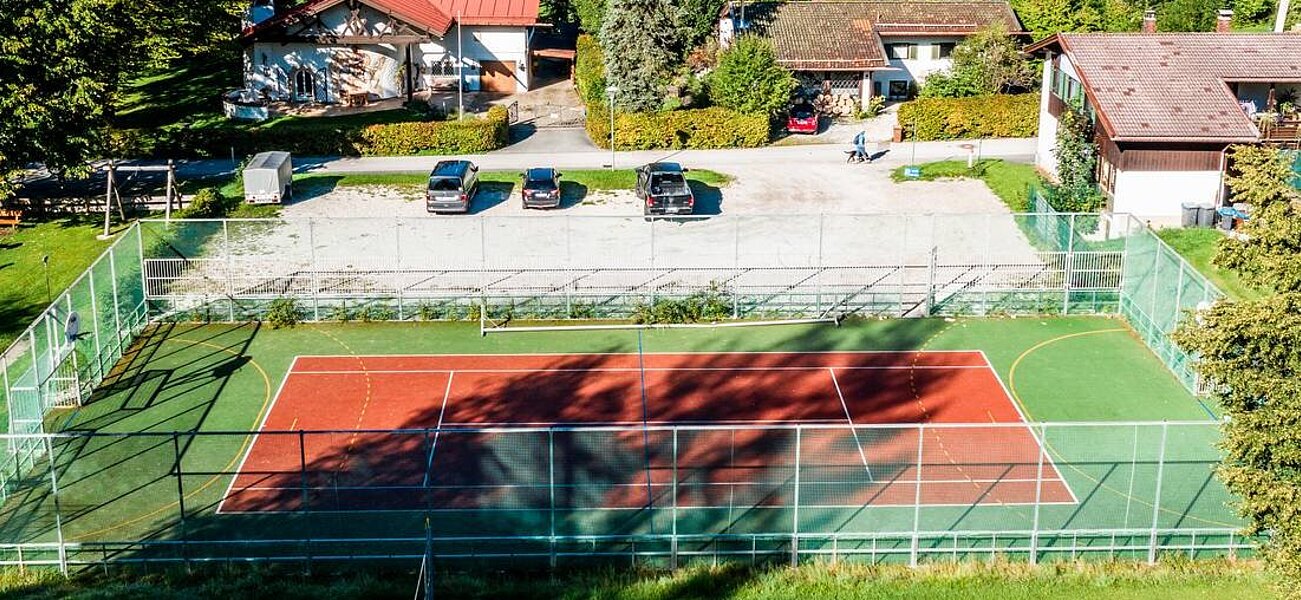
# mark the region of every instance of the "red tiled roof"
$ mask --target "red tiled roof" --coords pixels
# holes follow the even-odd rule
[[[380,12],[388,13],[412,25],[443,36],[454,23],[459,14],[462,25],[486,25],[525,26],[538,24],[539,0],[360,0]],[[309,0],[308,2],[276,16],[244,31],[241,37],[248,39],[260,33],[322,12],[342,2],[342,0]]]
[[[903,35],[964,35],[997,24],[1014,33],[1022,31],[1022,26],[1005,0],[808,0],[788,2],[746,2],[745,19],[750,25],[750,30],[771,37],[780,63],[794,70],[858,70],[888,66],[881,37]],[[731,7],[732,14],[739,16],[740,9],[739,5]]]
[[[1110,137],[1119,141],[1247,141],[1259,139],[1259,132],[1241,108],[1228,84],[1232,82],[1301,82],[1301,33],[1234,34],[1211,33],[1059,34],[1028,47],[1031,52],[1053,49],[1067,53]]]

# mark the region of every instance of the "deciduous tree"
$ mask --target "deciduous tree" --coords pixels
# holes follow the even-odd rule
[[[947,70],[928,77],[920,95],[926,97],[959,97],[1020,91],[1033,87],[1036,73],[1022,56],[1018,42],[1000,25],[976,33],[957,45],[953,50],[951,67]]]
[[[709,79],[710,97],[716,104],[745,113],[771,115],[786,107],[797,82],[790,71],[778,64],[775,51],[769,39],[754,35],[741,35],[720,55],[718,64]]]

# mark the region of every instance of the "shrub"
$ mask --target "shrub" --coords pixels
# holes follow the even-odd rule
[[[922,98],[904,103],[899,107],[898,120],[911,138],[923,141],[989,137],[1032,137],[1038,133],[1039,94],[1021,94],[1017,95],[995,95],[964,98]]]
[[[264,319],[273,329],[292,328],[303,319],[304,314],[295,299],[290,298],[281,298],[272,301],[269,305]]]
[[[738,147],[757,147],[768,143],[769,121],[767,115],[748,115],[720,107],[713,107],[704,109],[671,111],[654,113],[616,113],[615,142],[618,150],[729,148]],[[599,146],[609,148],[609,114],[604,107],[588,107],[587,134]]]
[[[192,198],[189,205],[176,213],[179,218],[218,218],[225,217],[231,208],[232,203],[222,196],[219,190],[214,187],[207,187],[199,190]]]
[[[749,114],[774,115],[789,104],[791,93],[798,84],[790,71],[778,64],[776,54],[771,41],[756,35],[743,35],[720,55],[717,68],[709,76],[710,96],[718,105]]]
[[[486,118],[439,122],[435,121],[401,123],[369,126],[362,130],[359,148],[360,154],[367,155],[467,154],[491,151],[507,145],[508,116],[505,107],[495,106],[489,110]]]
[[[651,304],[639,303],[634,308],[633,321],[640,324],[714,322],[732,318],[733,303],[731,294],[712,283],[708,290],[697,292],[683,298],[658,298]]]
[[[605,101],[606,87],[605,69],[602,49],[596,39],[590,35],[582,35],[577,39],[575,66],[575,85],[580,97],[587,106],[604,105]]]

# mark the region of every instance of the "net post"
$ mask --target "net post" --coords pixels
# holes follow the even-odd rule
[[[925,424],[920,422],[917,426],[918,441],[915,468],[915,487],[913,524],[909,560],[910,567],[917,567],[919,558],[921,497],[922,493],[922,470],[923,460]]]
[[[557,565],[556,554],[556,511],[555,476],[554,427],[548,427],[547,433],[548,441],[548,482],[549,504],[549,563],[551,568],[555,569]]]
[[[800,479],[801,447],[803,424],[797,424],[795,428],[794,468],[793,481],[794,485],[793,494],[792,524],[791,531],[791,551],[790,562],[791,566],[798,566],[799,538]]]
[[[1166,450],[1169,425],[1168,421],[1162,421],[1161,442],[1159,452],[1154,497],[1151,529],[1148,552],[1148,564],[1155,564],[1157,557],[1158,535],[1158,529]]]
[[[177,494],[177,502],[181,543],[182,560],[188,573],[191,569],[188,552],[187,510],[186,510],[182,466],[182,455],[179,441],[180,431],[172,431],[172,443],[174,454],[174,462],[173,469],[176,478]]]
[[[678,510],[679,444],[679,429],[676,425],[672,430],[672,470],[671,499],[671,569],[677,570],[678,565],[678,551],[679,547],[678,532]]]
[[[1043,480],[1044,464],[1047,442],[1047,424],[1041,423],[1039,427],[1040,431],[1038,438],[1038,449],[1035,497],[1033,513],[1029,561],[1032,566],[1038,563],[1038,556]]]

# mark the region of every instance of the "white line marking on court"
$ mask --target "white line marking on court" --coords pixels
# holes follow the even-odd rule
[[[1022,423],[1026,425],[1027,431],[1047,460],[1047,462],[1060,477],[1064,477],[1064,472],[1057,466],[1053,457],[1053,453],[1048,451],[1045,439],[1041,439],[1036,433],[1034,425],[1022,410],[1020,403],[1013,398],[1010,390],[995,369],[984,350],[973,351],[978,353],[993,377],[999,384],[1003,392],[1005,401],[1011,404],[1016,411]],[[1072,487],[1063,480],[1063,484],[1072,497],[1074,503],[1078,504],[1079,500]],[[1040,428],[1046,437],[1047,428]]]
[[[975,350],[839,350],[817,351],[703,351],[661,351],[644,352],[645,355],[771,355],[888,355],[909,356],[920,353],[925,354],[967,354],[976,355],[982,352]],[[391,358],[460,357],[490,357],[494,356],[513,357],[523,356],[530,357],[583,356],[638,356],[638,352],[570,352],[548,353],[447,353],[384,355],[371,355],[376,357]],[[331,358],[356,359],[357,355],[313,354],[304,358]]]
[[[643,370],[633,367],[601,367],[597,368],[552,368],[446,369],[399,369],[383,370],[377,369],[355,370],[299,370],[295,374],[314,375],[382,374],[435,374],[451,372],[485,374],[530,373],[569,373],[573,372],[590,373],[610,372],[615,373],[637,373]],[[747,371],[762,372],[785,371],[804,371],[813,372],[833,367],[822,365],[809,365],[811,366],[729,367],[646,367],[644,371],[670,372],[683,371],[708,371],[726,372]],[[907,365],[895,366],[836,366],[837,369],[867,371],[918,370],[985,370],[987,366],[938,366],[934,365],[911,367]]]
[[[260,433],[265,427],[267,421],[274,410],[281,396],[289,377],[295,373],[295,367],[300,356],[296,355],[292,360],[290,365],[280,383],[270,404],[263,415],[240,461],[216,510],[217,513],[222,513],[225,502],[229,499],[234,491],[234,485],[239,476],[243,473],[245,464],[259,440]]]
[[[865,470],[867,474],[869,482],[875,481],[856,427],[849,410],[836,376],[834,368],[828,367],[827,370],[830,374],[833,385],[849,425],[853,436]]]
[[[549,485],[545,483],[532,484],[464,484],[427,486],[410,484],[406,485],[398,484],[366,486],[307,486],[307,490],[328,491],[338,490],[355,491],[387,491],[402,490],[417,491],[426,489],[445,490],[548,489]],[[988,484],[1035,483],[1037,478],[1022,478],[970,479],[951,479],[922,480],[924,484],[947,485],[964,485],[972,483]],[[679,487],[779,487],[783,485],[782,481],[767,481],[717,482],[693,482],[689,484],[679,484]],[[246,490],[271,491],[300,491],[303,486],[248,486]],[[861,481],[848,481],[827,480],[808,483],[823,486],[853,486],[862,485]],[[915,485],[915,480],[897,480],[889,482],[877,481],[878,486],[896,486],[911,490]],[[644,488],[646,483],[640,482],[623,483],[604,483],[599,485],[604,488]],[[553,487],[581,489],[593,485],[582,483],[556,483]],[[654,488],[668,488],[672,483],[652,483]],[[1044,483],[1065,483],[1060,479],[1044,479]]]
[[[443,424],[444,417],[449,398],[455,371],[449,372],[449,374],[439,414],[437,427],[431,444],[426,467],[424,471],[424,479],[421,486],[428,486],[436,448]]]

